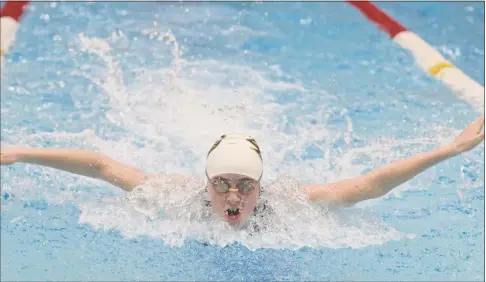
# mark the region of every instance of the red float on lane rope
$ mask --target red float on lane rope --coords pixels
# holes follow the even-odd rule
[[[19,27],[19,21],[23,14],[25,9],[29,2],[30,1],[7,1],[3,6],[0,12],[0,57],[3,65],[3,55],[7,53],[10,46],[15,40],[16,33]]]
[[[366,1],[350,1],[348,3],[360,10],[369,20],[375,23],[384,31],[389,34],[391,38],[395,37],[399,33],[407,30],[406,28],[383,12],[378,7],[371,3]]]
[[[25,7],[28,5],[29,1],[9,1],[4,4],[4,5],[0,11],[0,17],[10,17],[14,19],[15,21],[19,22],[20,19],[23,14]]]

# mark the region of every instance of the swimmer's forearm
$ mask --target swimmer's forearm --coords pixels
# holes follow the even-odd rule
[[[54,149],[32,148],[24,148],[19,154],[19,162],[30,163],[49,167],[80,175],[103,180],[125,190],[130,191],[135,187],[145,181],[148,176],[144,173],[136,169],[120,163],[112,159],[105,155],[91,151],[70,149]]]
[[[438,163],[456,155],[456,153],[453,146],[448,144],[432,151],[418,154],[409,158],[397,161],[372,171],[364,176],[371,190],[371,198],[374,198],[382,196],[398,186],[410,180],[427,169],[437,164]]]
[[[94,178],[99,178],[101,169],[103,162],[103,155],[95,152],[85,150],[63,149],[28,148],[24,148],[19,154],[19,162],[34,164],[45,166],[66,171],[77,174]]]

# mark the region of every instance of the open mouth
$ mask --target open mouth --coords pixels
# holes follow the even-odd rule
[[[240,215],[241,211],[242,210],[238,208],[236,209],[227,209],[225,212],[225,216],[230,219],[237,219]]]

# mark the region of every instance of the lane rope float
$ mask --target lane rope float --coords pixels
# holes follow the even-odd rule
[[[348,3],[356,8],[370,21],[376,24],[382,30],[388,34],[394,42],[411,53],[414,57],[416,63],[423,71],[432,75],[444,83],[456,95],[470,104],[481,113],[484,112],[484,99],[485,93],[484,87],[472,79],[458,68],[444,58],[441,53],[431,46],[416,34],[406,28],[397,21],[388,15],[371,2],[367,1],[348,1]]]
[[[20,24],[19,22],[29,1],[7,1],[3,6],[0,11],[0,59],[3,66],[4,55],[7,54],[10,47],[15,40],[17,31],[18,31]]]

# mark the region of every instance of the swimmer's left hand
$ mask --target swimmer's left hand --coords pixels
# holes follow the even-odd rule
[[[478,145],[484,140],[485,134],[482,130],[484,126],[485,119],[484,115],[482,115],[466,127],[463,131],[450,145],[450,147],[453,151],[453,153],[458,154],[469,151]]]

